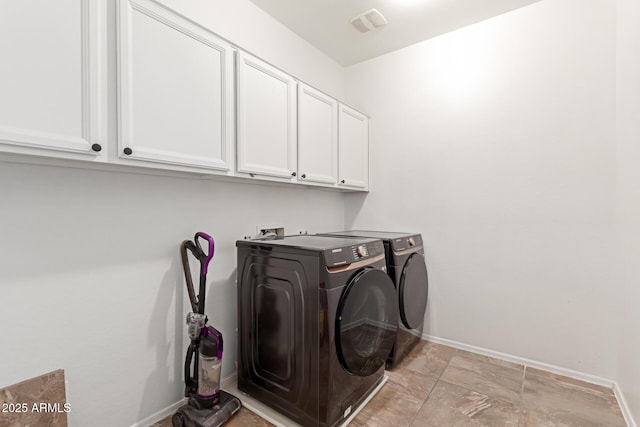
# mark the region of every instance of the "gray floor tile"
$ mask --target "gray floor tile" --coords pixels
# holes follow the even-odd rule
[[[582,388],[601,392],[602,393],[614,395],[611,388],[606,387],[586,382],[557,374],[551,372],[545,371],[530,367],[526,367],[526,375],[528,376],[535,375],[546,378],[566,384],[568,386],[574,386]]]
[[[425,374],[409,370],[396,370],[392,371],[388,371],[389,381],[398,385],[404,389],[409,395],[421,402],[422,402],[426,399],[438,380],[438,377],[430,374]]]
[[[247,409],[243,407],[223,425],[226,427],[270,427],[274,425]],[[171,420],[172,416],[170,416],[151,426],[152,427],[172,427],[172,422]]]
[[[365,426],[369,427],[408,426],[418,412],[423,402],[422,400],[414,398],[404,387],[393,382],[388,381],[376,395],[362,410],[349,426],[358,427]]]
[[[417,427],[470,426],[493,427],[499,426],[504,427],[518,427],[524,421],[524,411],[517,405],[507,402],[440,380],[434,388],[426,401],[421,408],[411,425]]]
[[[226,427],[270,427],[274,425],[259,416],[245,408],[241,408],[228,422],[223,425]]]
[[[408,370],[420,373],[426,375],[430,375],[439,377],[446,368],[452,357],[457,353],[456,349],[442,345],[437,344],[423,340],[409,353],[405,357],[398,365],[395,370],[400,371],[404,371]]]
[[[524,371],[524,365],[511,362],[475,353],[462,350],[457,350],[457,355],[471,361],[477,361],[484,362],[508,368],[519,369],[517,370]]]
[[[616,399],[611,390],[605,391],[596,389],[590,385],[585,386],[574,380],[568,381],[559,380],[549,375],[540,375],[527,371],[525,378],[523,393],[523,407],[528,410],[527,426],[563,425],[578,426],[626,426]]]
[[[496,364],[490,358],[482,359],[465,353],[454,356],[440,378],[441,380],[490,397],[510,402],[517,405],[521,403],[521,395],[524,373],[524,367],[520,365],[506,366],[502,363]]]
[[[351,423],[351,427],[375,427],[379,426],[404,427],[408,426],[423,427],[581,427],[626,426],[616,399],[610,389],[555,374],[425,341],[421,341],[399,364],[397,368],[387,372],[389,380],[377,394]],[[243,407],[226,425],[233,427],[264,427],[272,425]],[[171,426],[169,417],[157,426]]]

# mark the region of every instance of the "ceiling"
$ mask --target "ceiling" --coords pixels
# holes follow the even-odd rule
[[[536,2],[541,0],[250,0],[256,5],[287,27],[343,66],[351,65],[463,27]],[[372,8],[379,10],[389,23],[385,26],[367,33],[361,33],[350,24],[352,18]]]

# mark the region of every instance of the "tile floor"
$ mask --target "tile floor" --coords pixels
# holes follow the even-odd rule
[[[389,381],[352,422],[349,427],[404,426],[431,427],[475,426],[498,427],[516,426],[521,427],[580,427],[627,426],[612,390],[558,375],[429,342],[423,341],[392,371],[388,371]],[[225,426],[236,427],[269,426],[273,425],[243,407]],[[170,417],[151,427],[171,427]]]

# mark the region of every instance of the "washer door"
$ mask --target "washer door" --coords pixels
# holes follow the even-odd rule
[[[428,296],[428,282],[427,271],[424,257],[418,253],[414,253],[408,259],[404,266],[401,274],[398,292],[400,311],[400,318],[405,327],[409,329],[417,329],[423,324],[426,308]]]
[[[393,283],[386,273],[379,269],[367,268],[357,273],[346,287],[341,297],[336,314],[336,344],[338,357],[343,367],[351,374],[361,376],[369,376],[383,366],[390,353],[395,341],[397,330],[398,313],[395,289]]]

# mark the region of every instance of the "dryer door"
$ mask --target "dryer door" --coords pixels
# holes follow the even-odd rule
[[[400,311],[400,317],[404,326],[409,329],[418,329],[423,322],[426,309],[428,294],[428,282],[426,264],[423,256],[418,253],[414,253],[408,259],[403,268],[399,283],[398,292]]]
[[[394,344],[397,332],[398,311],[396,301],[396,295],[393,283],[387,274],[379,269],[367,268],[357,273],[346,287],[339,302],[336,317],[336,347],[338,357],[342,365],[349,373],[360,376],[369,376],[383,366]]]

